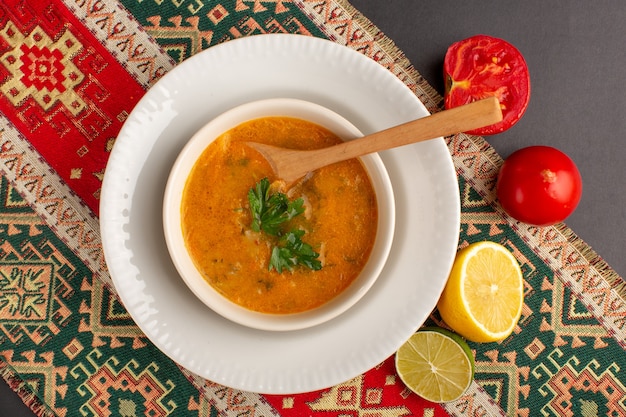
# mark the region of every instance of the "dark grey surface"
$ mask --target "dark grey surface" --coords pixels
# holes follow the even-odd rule
[[[0,417],[33,417],[34,415],[22,402],[20,398],[11,390],[2,378],[0,378]]]
[[[598,2],[556,0],[551,2],[532,0],[521,2],[496,0],[470,1],[430,0],[351,0],[352,4],[394,41],[423,76],[442,94],[443,90],[441,71],[443,57],[448,46],[455,41],[480,33],[503,38],[515,45],[525,56],[530,70],[532,89],[530,105],[523,119],[509,131],[487,139],[503,157],[520,148],[536,144],[543,144],[557,147],[569,155],[578,165],[584,181],[583,197],[578,209],[565,223],[603,257],[623,277],[626,273],[625,233],[626,229],[626,150],[624,146],[626,127],[626,3],[618,0]],[[24,406],[22,411],[12,408],[21,404],[0,379],[0,417],[32,416]]]

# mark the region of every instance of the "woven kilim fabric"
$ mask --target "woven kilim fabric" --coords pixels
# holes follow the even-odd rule
[[[0,3],[0,288],[0,374],[39,416],[373,416],[475,416],[498,415],[525,416],[626,416],[626,292],[622,280],[566,226],[535,228],[514,222],[503,213],[494,198],[494,179],[502,161],[482,138],[460,134],[446,139],[457,170],[463,210],[459,248],[477,240],[494,240],[507,246],[519,260],[525,277],[525,302],[522,317],[513,335],[501,343],[471,344],[476,358],[476,378],[469,391],[458,401],[443,405],[430,404],[408,391],[396,375],[392,357],[352,380],[326,390],[290,396],[273,396],[237,391],[200,378],[172,362],[141,333],[118,299],[104,264],[97,221],[100,187],[107,159],[126,117],[149,87],[179,63],[199,51],[234,38],[280,32],[328,38],[373,58],[407,84],[432,113],[441,109],[441,99],[389,40],[344,0],[5,0]],[[443,326],[435,311],[429,321]]]

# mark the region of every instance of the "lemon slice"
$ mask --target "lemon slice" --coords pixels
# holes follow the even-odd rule
[[[425,328],[412,335],[410,339],[402,345],[396,354],[396,369],[401,379],[407,387],[426,400],[439,403],[453,401],[463,395],[472,383],[474,372],[474,360],[470,348],[464,340],[454,333],[438,328]]]
[[[518,262],[507,248],[495,242],[484,241],[471,244],[458,252],[449,279],[437,305],[442,318],[450,328],[467,339],[476,342],[489,342],[502,340],[512,333],[521,315],[524,293],[523,277]]]

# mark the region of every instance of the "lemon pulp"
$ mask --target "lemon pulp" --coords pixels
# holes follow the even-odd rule
[[[518,262],[507,248],[495,242],[484,241],[471,244],[458,252],[449,278],[438,304],[440,314],[445,323],[452,329],[469,340],[477,342],[489,342],[502,340],[512,333],[521,315],[524,292],[523,277]]]

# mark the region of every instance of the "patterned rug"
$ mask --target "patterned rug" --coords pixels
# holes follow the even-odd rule
[[[460,134],[446,139],[458,173],[463,214],[459,248],[477,240],[493,240],[510,247],[522,266],[527,289],[523,314],[515,333],[501,343],[471,344],[476,357],[476,378],[470,390],[460,400],[442,406],[426,402],[407,390],[394,372],[393,357],[352,380],[326,390],[296,395],[262,395],[230,389],[205,380],[174,364],[141,333],[119,301],[104,265],[97,220],[100,187],[106,163],[121,125],[146,90],[177,64],[207,47],[239,37],[284,32],[327,38],[370,56],[406,83],[432,113],[441,109],[441,99],[389,40],[345,0],[4,0],[0,5],[0,296],[0,374],[39,416],[364,416],[600,416],[626,416],[626,291],[623,281],[566,226],[534,228],[510,220],[494,200],[494,180],[502,160],[482,138]],[[429,321],[442,325],[435,311]]]

